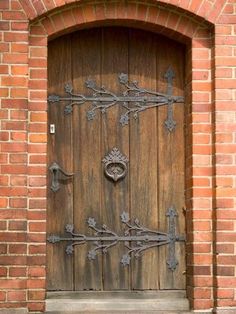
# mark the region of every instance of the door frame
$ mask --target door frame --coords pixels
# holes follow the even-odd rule
[[[204,31],[204,40],[211,40],[211,35],[210,26],[206,24],[203,28],[200,20],[193,21],[189,14],[188,23],[197,31],[193,32],[187,30],[184,35],[180,27],[178,30],[173,26],[166,27],[165,21],[153,19],[145,22],[141,14],[135,17],[121,14],[118,20],[115,11],[111,12],[109,17],[103,16],[89,16],[90,6],[85,4],[83,11],[87,18],[75,19],[66,25],[57,23],[57,27],[52,27],[53,14],[36,21],[31,25],[30,34],[30,51],[33,51],[35,47],[41,47],[41,53],[42,59],[40,63],[36,65],[33,59],[37,58],[37,54],[31,53],[30,58],[32,61],[32,68],[40,68],[47,72],[47,61],[46,57],[47,45],[47,41],[60,35],[66,33],[79,29],[93,26],[118,25],[126,25],[161,33],[176,40],[177,39],[186,44],[188,51],[186,58],[186,98],[187,102],[186,109],[186,175],[186,205],[187,209],[186,214],[187,219],[192,222],[194,219],[198,219],[197,212],[199,208],[202,210],[212,208],[211,201],[212,194],[209,191],[207,196],[199,190],[199,186],[197,182],[192,180],[194,167],[199,168],[197,160],[194,156],[198,148],[196,142],[200,137],[192,128],[192,123],[202,122],[197,117],[199,111],[196,104],[194,112],[190,104],[198,102],[196,95],[198,92],[202,92],[201,87],[192,84],[192,63],[197,57],[197,49],[201,41],[199,36]],[[29,139],[32,134],[44,135],[36,142],[39,146],[32,153],[40,153],[45,154],[46,143],[47,105],[46,96],[47,98],[46,73],[41,83],[40,90],[34,85],[35,77],[30,73],[29,82],[29,92],[31,105],[28,112],[29,116],[29,120],[32,124],[32,128],[29,132]],[[192,307],[199,306],[194,302],[196,291],[194,281],[194,277],[199,275],[210,276],[211,262],[206,262],[203,273],[201,273],[201,263],[196,263],[193,252],[194,242],[198,240],[193,238],[193,231],[199,232],[198,226],[191,223],[187,229],[187,253],[188,257],[187,262],[187,288],[188,294]],[[46,223],[46,214],[45,193],[39,194],[31,197],[30,202],[37,202],[42,195],[41,204],[38,205],[43,211],[39,219]],[[81,8],[68,6],[68,10],[56,13],[61,18],[63,15],[68,22],[68,17],[74,9],[78,17]],[[211,115],[210,100],[205,100],[206,106],[204,113]],[[47,163],[43,162],[40,169],[42,176],[45,176]],[[42,258],[37,257],[37,261],[41,260],[41,265],[45,267],[45,258],[42,254]],[[174,11],[172,20],[180,17],[180,13]],[[211,164],[205,166],[206,170],[211,176]],[[211,53],[211,49],[210,45],[205,45],[205,50]],[[200,202],[202,197],[206,198],[207,206]],[[34,123],[39,124],[40,127],[33,129]],[[211,136],[211,130],[203,132]],[[212,142],[208,142],[207,147],[209,150]],[[207,220],[211,223],[211,217],[207,216]],[[35,241],[32,237],[29,243],[34,243]],[[46,244],[41,236],[40,242]],[[208,244],[213,245],[209,237]],[[161,10],[168,12],[167,7]],[[199,258],[204,255],[200,251]],[[28,265],[30,267],[31,263],[29,258]],[[208,72],[208,64],[205,67]],[[41,190],[46,190],[45,186]],[[103,4],[100,8],[103,10]]]

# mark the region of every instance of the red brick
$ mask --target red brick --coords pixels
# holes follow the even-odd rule
[[[46,254],[46,246],[44,245],[30,245],[29,248],[29,254]]]
[[[27,31],[28,29],[28,24],[29,26],[28,22],[24,22],[20,21],[21,22],[16,21],[18,22],[11,22],[11,30],[22,31]]]
[[[27,99],[3,99],[2,102],[2,108],[8,108],[23,109],[27,109],[28,102]]]
[[[10,207],[17,208],[23,208],[27,206],[27,199],[25,198],[11,198],[9,202],[10,206]]]
[[[10,26],[10,23],[6,21],[0,21],[0,28],[2,31],[7,30],[9,30]]]
[[[6,292],[2,291],[0,291],[0,301],[5,301],[6,299]]]
[[[7,275],[7,268],[5,267],[0,267],[0,277],[6,277]],[[6,253],[1,253],[4,254]]]
[[[40,302],[38,301],[37,303],[33,302],[28,303],[28,309],[31,311],[35,311],[44,312],[45,310],[45,302]]]
[[[29,276],[32,277],[44,277],[46,273],[45,267],[38,267],[34,266],[36,267],[30,267],[29,270]]]
[[[27,33],[11,32],[6,32],[4,35],[4,41],[7,42],[15,42],[13,43],[20,42],[27,42],[28,40],[28,35]],[[20,52],[22,52],[21,50]]]
[[[3,97],[8,97],[9,93],[9,92],[8,88],[0,88],[0,96]]]
[[[25,267],[21,267],[17,266],[19,267],[10,267],[9,270],[9,276],[12,277],[26,277],[27,275],[27,268]]]
[[[47,160],[46,155],[45,156],[41,155],[32,155],[31,157],[30,155],[29,163],[32,164],[45,164]]]
[[[21,52],[23,53],[27,53],[28,51],[28,44],[16,43],[12,43],[11,46],[11,50],[12,52],[21,53]]]
[[[9,139],[9,132],[0,132],[0,141],[8,141]]]
[[[231,254],[229,253],[233,254],[234,252],[234,245],[232,244],[226,243],[228,244],[217,244],[216,249],[217,253],[223,253],[228,254],[226,253]]]
[[[11,132],[11,137],[10,135],[11,140],[19,142],[20,142],[24,141],[23,142],[27,140],[27,134],[24,132]]]
[[[7,228],[7,222],[5,221],[0,221],[0,230],[6,230]]]
[[[32,232],[45,232],[46,230],[46,224],[43,222],[30,222],[29,225],[29,231]]]
[[[1,167],[3,168],[2,169],[3,173],[14,174],[26,174],[27,168],[26,166],[18,165],[5,165]]]
[[[9,122],[3,122],[2,125],[2,129],[9,130],[26,130],[26,122],[24,121],[13,121]],[[9,147],[14,143],[8,143],[10,144],[5,144],[8,145]],[[24,144],[19,144],[22,145]]]
[[[23,153],[24,154],[15,153],[17,154],[12,153],[9,155],[10,159],[10,163],[17,164],[15,163],[22,164],[26,164],[27,162],[27,155]]]
[[[27,189],[22,187],[1,187],[0,194],[0,196],[26,196],[27,194]]]
[[[8,291],[7,294],[7,300],[10,301],[26,301],[26,291]]]
[[[45,292],[43,291],[35,290],[31,290],[30,292],[29,290],[28,296],[29,300],[44,300],[45,296]]]
[[[211,245],[207,243],[205,244],[200,243],[202,244],[197,243],[199,244],[194,244],[193,249],[194,253],[210,253],[211,251]],[[189,249],[192,250],[192,249],[193,248]]]
[[[36,289],[44,288],[45,284],[45,280],[43,279],[29,279],[28,282],[28,287],[32,289],[32,288],[34,289],[38,288]]]
[[[219,256],[218,255],[217,260],[220,265],[235,265],[236,263],[236,256]]]
[[[31,69],[30,74],[30,78],[33,79],[46,79],[47,77],[47,73],[46,69],[40,69],[34,70],[36,69]]]
[[[25,221],[10,221],[9,224],[9,230],[11,230],[26,231],[27,229],[27,222]]]
[[[11,175],[10,180],[10,185],[13,186],[26,186],[27,184],[27,177],[25,176],[21,176],[15,175],[17,176]]]
[[[40,187],[46,186],[46,176],[45,178],[43,177],[31,177],[29,180],[29,186]]]
[[[9,253],[14,254],[27,254],[27,245],[25,244],[11,244],[13,245],[9,245]]]
[[[26,151],[26,145],[23,143],[3,143],[2,146],[2,152],[22,152]]]
[[[5,244],[0,244],[0,254],[7,254],[7,245]],[[4,270],[3,274],[4,272],[4,276],[7,272],[8,271],[5,272]]]
[[[0,280],[0,288],[3,289],[1,288],[10,289],[25,289],[26,287],[26,280],[20,279],[16,280],[18,279],[11,280],[9,279],[5,279]],[[1,260],[3,258],[1,257],[0,257]]]
[[[217,292],[217,296],[218,298],[227,299],[233,299],[234,297],[234,290],[232,289],[218,289]]]
[[[29,208],[32,209],[42,209],[46,208],[46,200],[42,199],[44,200],[40,199],[30,199],[29,202]]]
[[[0,175],[0,186],[8,186],[9,182],[9,180],[8,176],[6,176]]]
[[[8,10],[10,8],[9,1],[10,0],[3,0],[5,1],[1,1],[0,4],[0,9],[3,10]]]
[[[193,228],[194,230],[203,231],[207,231],[211,230],[211,225],[209,221],[193,221]]]
[[[12,98],[27,98],[28,94],[28,89],[26,88],[22,88],[23,87],[19,88],[11,88],[11,92],[10,94]]]
[[[12,0],[11,3],[11,10],[17,10],[17,11],[22,9],[22,7],[18,0]]]
[[[46,235],[45,234],[33,233],[29,233],[28,238],[29,242],[36,242],[40,243],[45,242],[46,238]],[[31,265],[40,265],[40,260],[37,261],[37,259],[31,258]],[[42,260],[41,265],[44,265],[43,261]]]
[[[8,66],[6,65],[0,65],[0,74],[8,74]]]
[[[218,276],[234,276],[235,273],[234,268],[235,267],[223,266],[217,266],[216,268],[216,272]]]
[[[2,19],[5,20],[25,20],[26,17],[24,13],[23,12],[15,11],[3,11],[2,15]]]
[[[0,43],[0,52],[2,53],[11,51],[10,50],[10,44],[8,43]]]
[[[28,215],[28,219],[35,220],[45,220],[46,216],[46,210],[42,211],[43,210],[39,211],[37,210],[33,211],[31,210]],[[42,209],[46,209],[46,205],[45,208]]]
[[[8,64],[27,64],[28,59],[28,55],[27,54],[17,53],[6,53],[5,55],[4,53],[2,60],[3,58],[3,63]]]

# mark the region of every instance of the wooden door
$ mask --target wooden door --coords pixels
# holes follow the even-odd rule
[[[48,145],[48,215],[47,231],[50,242],[47,247],[47,280],[48,290],[140,290],[185,289],[185,251],[184,242],[171,238],[170,233],[175,232],[179,235],[185,235],[185,222],[183,213],[184,201],[184,104],[182,99],[184,80],[184,46],[159,35],[140,30],[116,27],[108,27],[80,31],[57,39],[49,43],[48,56],[48,83],[49,101],[48,114],[49,122]],[[168,105],[154,105],[158,98],[156,92],[175,95],[178,102]],[[124,92],[130,88],[136,90],[136,100],[127,101]],[[139,241],[124,241],[124,236],[147,236]],[[85,236],[84,241],[73,241],[73,232]],[[162,238],[162,245],[158,246],[149,239],[153,236]],[[66,173],[73,173],[73,176],[67,176],[51,166],[56,163]],[[59,184],[59,189],[55,191],[51,190],[52,178]],[[137,248],[146,246],[140,257],[136,258]],[[139,103],[139,97],[145,94],[144,89],[151,92]],[[169,122],[174,121],[173,129],[167,127],[167,116]],[[113,236],[113,242],[98,238]],[[154,96],[153,105],[144,102]],[[111,101],[101,102],[104,97],[110,97]],[[70,97],[76,99],[70,108]],[[117,102],[113,100],[116,95],[120,97]],[[132,225],[133,231],[125,233]],[[149,233],[147,229],[161,233]],[[64,239],[53,238],[52,234]],[[124,176],[116,181],[118,175]],[[125,114],[132,107],[130,114]],[[127,254],[133,249],[133,253]]]

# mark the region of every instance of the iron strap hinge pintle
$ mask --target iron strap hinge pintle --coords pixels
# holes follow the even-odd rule
[[[169,66],[164,76],[167,81],[167,94],[150,90],[140,87],[137,81],[129,81],[127,74],[121,73],[118,77],[119,83],[123,85],[125,89],[122,95],[117,95],[103,87],[105,86],[97,87],[96,81],[89,79],[85,82],[85,86],[92,91],[92,95],[88,96],[78,93],[74,93],[72,85],[67,83],[65,86],[65,91],[69,96],[62,96],[53,94],[48,96],[48,101],[52,103],[59,102],[68,102],[64,109],[64,114],[71,114],[74,105],[81,105],[88,102],[93,104],[87,112],[87,120],[94,120],[97,111],[101,111],[101,113],[106,113],[108,109],[116,105],[120,105],[124,109],[124,113],[120,117],[120,124],[123,126],[129,124],[130,115],[132,115],[134,119],[138,118],[140,112],[156,107],[166,105],[168,105],[167,118],[164,124],[168,131],[171,132],[175,129],[176,123],[173,118],[173,103],[183,103],[185,99],[181,96],[173,96],[173,80],[175,76],[173,69]]]
[[[50,235],[47,239],[47,241],[54,244],[63,241],[70,242],[66,247],[66,253],[69,255],[73,254],[74,250],[74,246],[81,245],[87,243],[93,243],[94,247],[89,251],[87,256],[89,260],[94,260],[96,257],[99,250],[103,253],[107,253],[109,249],[122,241],[127,250],[127,251],[122,257],[120,261],[123,266],[129,265],[133,254],[137,258],[141,256],[144,251],[150,248],[168,245],[168,251],[167,266],[172,272],[176,269],[178,262],[175,252],[175,248],[176,242],[181,242],[185,241],[185,236],[176,234],[176,219],[178,215],[174,207],[172,206],[167,210],[166,215],[168,221],[169,229],[167,233],[150,229],[142,226],[137,218],[132,221],[126,211],[121,214],[121,221],[126,227],[124,234],[120,236],[105,225],[98,227],[95,219],[91,217],[88,218],[87,223],[90,228],[95,231],[94,236],[89,236],[75,232],[73,224],[67,224],[65,227],[65,231],[70,234],[70,237],[62,237],[58,235]]]

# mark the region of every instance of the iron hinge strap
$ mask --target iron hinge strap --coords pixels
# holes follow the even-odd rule
[[[141,256],[144,251],[150,248],[163,246],[168,244],[169,250],[167,261],[168,268],[172,271],[176,269],[178,262],[175,252],[175,243],[185,241],[185,236],[176,234],[176,221],[177,213],[174,207],[172,205],[167,211],[166,215],[168,219],[169,229],[168,233],[152,230],[142,226],[137,218],[131,221],[128,213],[124,211],[121,215],[121,221],[126,227],[124,234],[120,236],[105,225],[98,227],[95,219],[90,217],[87,221],[89,227],[96,232],[93,237],[82,234],[76,233],[72,224],[67,224],[65,228],[66,232],[70,234],[70,237],[62,237],[58,235],[50,235],[47,239],[49,242],[54,244],[63,241],[70,243],[66,246],[66,253],[69,255],[73,254],[75,246],[91,242],[95,245],[89,252],[87,256],[89,260],[93,260],[97,257],[98,250],[105,254],[108,250],[119,242],[123,242],[127,250],[127,251],[122,257],[120,261],[123,266],[129,266],[132,255],[133,255],[137,258]]]
[[[118,77],[119,81],[125,88],[123,95],[117,95],[103,87],[97,87],[96,82],[90,78],[85,82],[85,86],[92,91],[92,95],[88,96],[78,93],[74,93],[72,85],[67,83],[65,86],[65,91],[69,96],[51,95],[48,96],[48,101],[52,103],[59,102],[68,102],[64,110],[64,114],[71,114],[74,105],[81,105],[88,102],[92,104],[92,106],[87,112],[87,119],[92,120],[96,117],[96,112],[100,110],[102,113],[106,113],[108,109],[116,105],[120,105],[124,109],[124,113],[120,117],[120,124],[123,126],[129,124],[130,115],[132,115],[134,119],[138,118],[140,112],[156,107],[166,105],[168,106],[167,117],[164,124],[168,131],[171,132],[175,129],[176,125],[173,116],[173,103],[183,103],[185,99],[181,96],[173,96],[173,80],[175,76],[173,69],[170,66],[163,77],[167,80],[167,92],[166,94],[155,91],[148,90],[139,86],[138,82],[136,81],[129,82],[127,74],[121,73]]]

